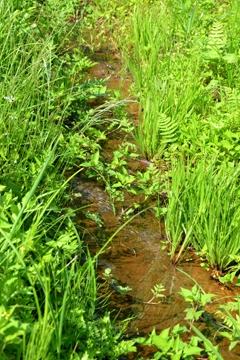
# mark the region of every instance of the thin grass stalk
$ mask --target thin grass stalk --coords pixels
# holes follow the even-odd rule
[[[62,302],[62,306],[60,312],[60,317],[58,327],[57,347],[58,358],[60,359],[61,350],[62,342],[62,335],[64,319],[66,306],[67,304],[67,299],[70,287],[70,285],[71,281],[74,276],[74,272],[75,262],[73,262],[71,266],[70,272],[71,273],[67,275],[67,282],[64,293]]]
[[[212,345],[211,341],[206,338],[192,323],[190,324],[189,322],[189,324],[199,338],[201,338],[203,342],[212,352],[217,358],[219,360],[224,360],[224,359],[213,344]]]

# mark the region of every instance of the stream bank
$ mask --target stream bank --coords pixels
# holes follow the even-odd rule
[[[192,289],[195,280],[206,293],[212,293],[217,295],[217,300],[208,306],[207,311],[212,314],[224,301],[237,296],[236,290],[224,287],[213,278],[210,273],[201,267],[201,261],[192,253],[189,257],[189,261],[181,262],[177,267],[171,264],[167,251],[162,249],[165,241],[164,223],[160,223],[152,211],[148,210],[136,217],[117,234],[105,252],[99,257],[98,272],[100,278],[106,269],[110,269],[119,286],[132,288],[129,292],[121,294],[116,287],[112,286],[112,294],[110,298],[110,306],[113,316],[118,315],[119,319],[133,318],[129,325],[129,335],[143,334],[147,336],[155,327],[157,332],[177,324],[186,325],[184,309],[187,305],[179,294],[182,288]],[[120,202],[115,204],[116,214],[112,211],[111,199],[104,188],[104,184],[89,179],[83,174],[76,177],[72,183],[76,196],[73,196],[72,204],[76,209],[86,205],[91,213],[98,213],[104,225],[100,228],[93,221],[80,216],[76,223],[86,228],[88,232],[85,237],[86,242],[93,254],[97,253],[108,239],[119,229],[123,222],[121,215],[125,208],[132,205],[132,198],[126,196],[124,203]],[[89,72],[89,78],[108,78],[107,85],[109,89],[120,90],[124,99],[129,96],[130,76],[122,78],[121,63],[118,57],[113,56],[102,49],[93,54],[92,60],[99,62]],[[113,153],[123,141],[121,134],[116,133],[114,138],[108,139],[103,146],[103,157],[107,160],[112,158]],[[160,282],[166,290],[164,299],[158,304],[150,304],[149,301],[152,297],[151,289]],[[236,359],[240,351],[238,346],[230,354],[227,342],[221,340],[220,349],[225,359]],[[198,326],[211,339],[219,328],[217,319],[209,322],[207,326]],[[128,110],[133,123],[137,123],[138,107],[136,103],[130,103]],[[133,160],[129,167],[131,171],[144,169],[147,165],[140,161]],[[147,353],[146,349],[137,355],[129,355],[128,359],[137,359],[140,355],[146,358],[151,355],[151,348]],[[80,193],[80,198],[76,195]]]

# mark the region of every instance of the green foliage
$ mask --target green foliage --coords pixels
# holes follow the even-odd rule
[[[0,158],[1,174],[7,186],[9,182],[9,173],[20,188],[23,184],[26,189],[29,182],[33,181],[46,157],[45,150],[61,132],[63,138],[69,136],[69,124],[82,128],[88,124],[90,116],[86,110],[87,103],[90,99],[100,95],[105,89],[101,80],[85,81],[86,69],[94,65],[79,49],[80,47],[78,43],[67,54],[66,49],[67,43],[73,35],[79,34],[79,28],[75,26],[69,30],[67,26],[67,18],[73,12],[73,2],[66,4],[60,3],[56,10],[54,1],[43,5],[26,3],[20,9],[16,3],[8,4],[4,2],[0,10],[3,23],[1,30],[1,49],[0,53],[1,65],[1,89],[0,144]],[[45,183],[51,182],[56,175],[54,171],[46,175]],[[66,159],[63,152],[56,165],[60,168]],[[78,41],[81,42],[81,34]]]
[[[6,187],[1,187],[2,194],[0,199],[1,213],[1,233],[0,238],[1,250],[1,320],[0,329],[2,348],[1,356],[25,356],[29,358],[37,348],[37,355],[39,359],[43,356],[58,358],[61,352],[61,358],[69,358],[70,354],[77,354],[81,357],[85,354],[91,359],[108,357],[114,359],[126,351],[133,350],[133,341],[120,341],[121,332],[116,332],[108,314],[97,320],[95,315],[96,293],[96,281],[94,271],[94,263],[88,253],[84,254],[81,240],[69,216],[61,216],[57,221],[53,216],[52,203],[61,189],[54,191],[52,195],[46,194],[47,199],[43,203],[43,193],[37,197],[34,194],[50,160],[55,161],[52,156],[53,150],[29,193],[25,196],[20,203],[11,191],[5,192]],[[81,339],[81,344],[75,349],[77,339]],[[87,261],[81,265],[83,255],[87,257]],[[46,342],[42,342],[42,338],[46,338]],[[55,205],[54,213],[58,210]]]
[[[136,341],[142,345],[153,346],[157,347],[160,351],[156,351],[154,355],[154,359],[167,359],[170,355],[170,358],[174,360],[183,359],[192,360],[194,359],[193,355],[200,355],[202,351],[202,348],[198,346],[200,338],[192,336],[189,342],[184,342],[181,338],[181,334],[188,332],[187,327],[177,324],[170,333],[170,328],[165,329],[157,335],[155,329],[153,330],[148,339],[142,338],[137,338]]]
[[[97,286],[95,274],[96,259],[125,224],[119,227],[93,260],[85,247],[71,219],[73,211],[65,209],[67,183],[64,179],[64,170],[76,168],[104,183],[112,201],[123,201],[126,192],[133,196],[143,195],[141,204],[135,202],[119,216],[128,216],[139,210],[152,197],[159,197],[167,186],[168,208],[166,216],[167,237],[171,244],[170,254],[176,264],[190,243],[207,260],[210,266],[232,271],[219,279],[224,283],[232,282],[239,269],[239,173],[238,169],[240,129],[239,122],[239,52],[240,36],[239,1],[226,2],[216,9],[213,1],[194,2],[133,0],[120,2],[115,0],[94,2],[62,1],[17,1],[1,3],[0,68],[1,72],[0,159],[0,327],[1,357],[11,359],[114,359],[130,351],[135,351],[134,340],[123,340],[124,329],[111,320],[109,313],[97,314]],[[126,61],[134,79],[132,90],[140,105],[138,126],[133,130],[126,120],[123,102],[112,101],[96,110],[88,110],[91,100],[106,97],[107,89],[104,80],[87,80],[87,69],[95,64],[82,52],[82,23],[96,27],[107,25],[112,37],[118,42],[115,29],[124,35],[124,50]],[[148,339],[137,339],[140,344],[155,345],[159,349],[154,358],[190,359],[201,354],[200,341],[204,340],[209,359],[221,358],[217,349],[191,324],[198,337],[192,337],[187,343],[180,336],[188,330],[178,325],[157,335],[154,330]],[[101,154],[101,143],[116,123],[127,132],[133,132],[142,153],[150,160],[157,162],[164,157],[169,164],[173,158],[178,158],[178,164],[173,160],[164,181],[162,172],[152,161],[145,171],[130,173],[127,162],[138,159],[138,149],[128,143],[116,150],[111,161],[104,161]],[[192,290],[182,289],[181,293],[192,305],[187,310],[187,320],[196,321],[203,313],[205,304],[213,295],[204,293],[195,285]],[[225,325],[222,334],[231,341],[230,351],[239,339],[239,313],[235,318],[230,312],[239,309],[238,301],[223,308]],[[109,285],[122,295],[131,288],[119,285],[109,271],[105,271],[105,277]],[[163,285],[159,284],[152,289],[153,297],[148,303],[153,304],[154,299],[162,297]],[[102,221],[98,215],[86,211],[85,215],[102,227]],[[99,37],[107,33],[102,28]]]
[[[123,328],[110,319],[110,314],[106,313],[101,316],[97,313],[97,286],[95,272],[96,258],[92,259],[72,221],[73,211],[64,207],[69,196],[65,193],[69,182],[64,179],[65,169],[77,166],[88,157],[93,157],[93,163],[97,163],[97,152],[100,147],[98,143],[105,138],[105,133],[94,127],[108,121],[104,110],[89,110],[89,101],[106,93],[105,81],[87,80],[87,69],[95,64],[80,51],[82,40],[80,21],[86,6],[74,0],[66,3],[53,0],[45,2],[26,1],[20,2],[15,1],[3,2],[0,9],[1,20],[0,53],[1,82],[0,99],[1,104],[0,127],[0,274],[0,357],[6,359],[102,359],[106,358],[113,359],[129,351],[134,351],[133,340],[126,341],[122,339]],[[94,219],[100,223],[96,213]]]
[[[184,300],[191,303],[191,308],[184,309],[187,314],[186,319],[189,320],[190,329],[184,326],[178,324],[171,329],[169,328],[163,330],[157,336],[155,329],[151,333],[148,338],[136,338],[137,343],[148,346],[154,346],[158,349],[154,354],[154,359],[186,359],[191,360],[195,359],[196,355],[213,360],[223,359],[218,350],[218,346],[216,346],[201,333],[199,329],[192,324],[204,314],[204,308],[214,295],[215,294],[206,294],[201,287],[194,280],[195,284],[191,290],[182,288],[180,293],[184,298]],[[221,333],[221,334],[231,340],[233,339],[233,334],[226,332]],[[237,341],[232,341],[229,348],[230,350],[236,345]],[[238,305],[235,302],[230,310],[235,310]],[[197,335],[197,337],[191,334],[192,329]],[[205,319],[203,316],[202,318],[203,322]],[[188,336],[186,339],[186,333]]]
[[[219,354],[218,348],[219,347],[215,346],[193,325],[192,326],[192,327],[194,331],[198,336],[204,343],[204,345],[208,354],[208,358],[211,360],[224,360],[220,353]]]
[[[156,284],[151,291],[153,295],[153,297],[148,301],[144,303],[148,304],[152,304],[156,305],[156,304],[160,303],[160,301],[156,303],[157,302],[152,302],[157,298],[163,298],[166,296],[161,293],[164,292],[166,290],[162,284],[163,283],[158,283],[160,284]]]
[[[52,210],[54,198],[60,193],[61,189],[54,191],[51,195],[45,194],[46,199],[43,203],[43,194],[35,197],[34,193],[49,162],[55,160],[52,156],[54,148],[31,190],[20,202],[10,191],[6,192],[6,188],[2,185],[0,201],[1,219],[0,249],[1,257],[1,315],[0,331],[2,347],[2,356],[22,356],[29,358],[36,350],[37,358],[58,358],[61,352],[61,358],[69,358],[72,353],[79,357],[86,356],[91,359],[108,357],[114,359],[127,351],[134,351],[133,342],[121,340],[121,331],[115,331],[115,326],[110,320],[109,313],[97,320],[95,315],[96,297],[96,281],[94,271],[94,263],[89,254],[83,251],[82,243],[68,214],[63,215],[56,219],[56,214],[61,211],[55,206]],[[75,349],[76,343],[80,338],[81,344]],[[86,262],[82,263],[84,257],[88,258]]]
[[[230,340],[229,351],[230,351],[239,343],[240,337],[240,299],[236,298],[233,302],[229,302],[225,305],[221,306],[217,312],[218,315],[223,319],[224,323],[225,324],[221,327],[226,331],[220,331],[220,334]]]
[[[212,2],[204,2],[196,4],[192,1],[183,4],[176,1],[167,1],[163,4],[153,3],[147,7],[143,2],[135,8],[132,21],[133,25],[131,50],[122,44],[125,55],[125,59],[135,81],[131,91],[140,103],[139,124],[135,132],[135,137],[142,152],[148,159],[157,159],[164,154],[167,159],[173,157],[178,152],[191,156],[206,154],[222,159],[228,157],[230,161],[239,159],[239,132],[234,123],[233,118],[238,119],[236,109],[230,95],[228,99],[225,94],[225,86],[233,95],[238,94],[239,72],[238,68],[239,55],[236,45],[239,41],[239,34],[235,33],[239,26],[239,19],[236,13],[239,6],[237,1],[232,2],[228,9],[226,4],[215,10]],[[237,34],[234,41],[231,32]]]
[[[209,302],[213,296],[216,296],[213,294],[209,294],[203,293],[202,289],[198,286],[195,284],[191,290],[181,288],[181,292],[178,293],[183,296],[185,301],[191,303],[191,308],[187,308],[184,310],[187,314],[186,316],[186,320],[191,320],[193,324],[193,322],[199,320],[199,319],[204,313],[203,307]]]
[[[133,173],[128,169],[128,161],[138,161],[139,154],[137,152],[136,146],[133,144],[125,141],[118,149],[113,152],[113,157],[110,163],[106,163],[100,154],[100,148],[86,158],[87,161],[81,163],[82,167],[86,168],[86,173],[89,178],[95,178],[99,181],[105,183],[106,190],[108,191],[112,205],[113,211],[115,212],[114,202],[119,201],[124,201],[124,195],[126,191],[131,195],[144,195],[142,202],[143,205],[151,197],[159,195],[163,187],[161,171],[155,165],[150,163],[146,170],[140,171]],[[121,215],[125,217],[131,215],[135,210],[139,208],[141,204],[135,202]],[[96,142],[92,145],[96,147]],[[89,151],[89,146],[86,151]]]
[[[174,165],[172,171],[172,180],[168,187],[169,203],[166,219],[167,234],[171,243],[171,255],[174,260],[174,253],[178,251],[175,261],[177,262],[189,243],[190,243],[206,257],[210,266],[222,269],[227,269],[233,261],[235,255],[239,255],[239,243],[238,239],[239,229],[239,191],[238,187],[239,179],[239,169],[224,162],[219,168],[214,162],[207,163],[206,160],[199,161],[196,164],[189,162],[186,165],[181,161]]]
[[[99,46],[105,46],[110,44],[111,47],[118,47],[120,40],[124,38],[125,44],[130,42],[130,35],[131,25],[129,21],[129,17],[131,17],[134,7],[140,3],[149,6],[154,1],[150,0],[123,0],[120,2],[117,0],[93,0],[87,7],[88,16],[84,19],[87,26],[90,30],[91,36],[91,43],[94,47]],[[99,25],[96,29],[96,22]]]
[[[162,157],[164,150],[172,144],[176,143],[180,135],[179,130],[179,126],[187,120],[192,113],[200,99],[201,93],[201,79],[199,76],[199,66],[200,58],[195,54],[195,62],[188,56],[183,57],[182,52],[182,48],[174,44],[174,29],[176,20],[171,10],[162,4],[153,6],[148,9],[139,7],[135,11],[133,18],[134,38],[133,47],[133,51],[124,50],[127,63],[135,81],[134,88],[134,94],[139,100],[141,112],[139,115],[139,125],[136,130],[136,139],[143,154],[149,159]]]
[[[106,268],[103,274],[103,278],[111,287],[112,288],[116,291],[121,294],[125,294],[130,291],[132,291],[132,288],[129,286],[124,286],[120,285],[116,279],[115,280],[113,273],[112,275],[111,270],[110,268]]]

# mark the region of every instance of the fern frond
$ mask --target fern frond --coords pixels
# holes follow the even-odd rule
[[[223,49],[226,44],[226,39],[225,30],[222,23],[220,22],[215,22],[213,25],[211,30],[208,36],[208,41],[207,48],[210,49],[214,48],[220,51]]]
[[[177,136],[178,126],[177,122],[172,119],[171,117],[167,117],[167,115],[163,113],[162,112],[159,116],[158,124],[159,134],[162,143],[166,144],[175,142],[177,140]]]
[[[225,113],[227,114],[229,121],[228,121],[230,129],[233,131],[240,131],[240,110],[239,106],[240,102],[240,93],[238,89],[225,86],[223,86],[221,91],[223,95],[222,97],[224,100],[224,104],[222,108]]]
[[[230,313],[231,312],[236,312],[236,311],[240,312],[240,298],[236,298],[234,302],[229,302],[225,305],[222,306],[217,312],[217,313],[222,319],[225,325],[230,328],[234,327],[236,320],[238,324],[240,319],[240,318],[238,314],[237,314],[235,319]],[[227,312],[223,314],[223,310]]]
[[[207,38],[207,42],[205,51],[204,52],[204,56],[206,59],[213,60],[218,60],[221,58],[225,45],[226,47],[227,39],[225,34],[225,30],[222,23],[220,22],[215,22],[213,25],[211,30]]]

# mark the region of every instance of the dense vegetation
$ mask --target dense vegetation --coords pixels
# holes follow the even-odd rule
[[[82,240],[82,236],[72,221],[73,213],[66,205],[69,199],[68,180],[64,175],[66,170],[76,171],[83,158],[98,148],[98,132],[92,125],[99,125],[104,117],[89,109],[88,102],[106,90],[99,80],[88,80],[86,70],[94,64],[80,51],[83,40],[81,30],[85,7],[77,1],[50,1],[44,2],[26,1],[20,2],[14,0],[1,2],[0,12],[1,24],[1,49],[0,53],[1,81],[0,148],[0,252],[1,256],[0,285],[0,359],[80,359],[107,358],[115,359],[128,349],[128,342],[121,342],[121,332],[111,320],[108,312],[99,317],[96,309],[101,307],[96,294],[95,259],[91,257]],[[91,132],[91,143],[86,135]]]
[[[125,0],[73,1],[50,0],[45,2],[9,0],[1,2],[0,74],[1,78],[0,151],[0,313],[0,358],[8,359],[114,359],[135,349],[134,342],[158,347],[154,359],[192,359],[203,354],[203,340],[205,355],[210,359],[223,359],[215,346],[195,327],[194,322],[203,316],[206,303],[211,300],[213,294],[206,294],[197,284],[190,290],[182,289],[181,295],[192,305],[186,314],[192,332],[188,343],[182,340],[181,334],[190,331],[185,327],[176,326],[157,335],[154,330],[148,339],[123,340],[124,325],[111,320],[109,312],[100,313],[101,304],[98,298],[95,266],[97,255],[92,257],[84,243],[83,232],[74,225],[74,211],[67,206],[70,199],[69,180],[84,169],[86,175],[104,183],[111,197],[113,212],[115,201],[123,200],[126,193],[143,195],[142,203],[134,203],[123,215],[130,220],[136,209],[144,212],[150,198],[157,199],[155,207],[156,215],[164,219],[171,261],[176,264],[182,259],[189,246],[193,247],[203,259],[205,266],[218,273],[219,282],[230,283],[238,277],[240,250],[240,212],[239,175],[240,126],[239,115],[240,79],[239,64],[240,26],[239,1],[174,1]],[[134,125],[127,120],[124,101],[119,101],[119,94],[109,94],[104,80],[88,79],[87,69],[95,64],[84,54],[86,30],[92,34],[90,47],[95,47],[111,37],[113,46],[121,50],[124,64],[130,71],[134,81],[131,90],[132,97],[139,103],[138,125]],[[221,334],[230,340],[230,350],[239,342],[239,299],[222,308]],[[110,163],[104,160],[101,153],[101,144],[114,126],[134,136],[137,145],[126,142],[115,152]],[[148,160],[150,165],[145,171],[129,174],[126,160],[141,156]],[[91,108],[90,102],[108,93],[108,99],[98,109]],[[153,291],[155,299],[162,296],[163,287],[157,285]],[[237,311],[238,315],[233,316],[231,311]]]

